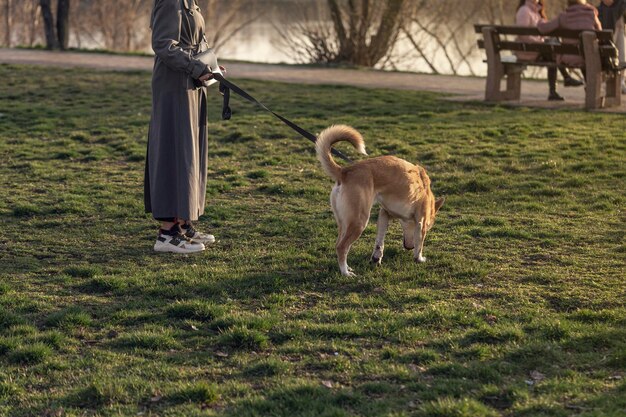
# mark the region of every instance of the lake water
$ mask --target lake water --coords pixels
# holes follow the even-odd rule
[[[218,53],[221,59],[228,59],[268,63],[295,63],[294,59],[280,46],[283,41],[274,27],[268,23],[259,22],[253,24],[233,37]],[[431,69],[425,62],[412,54],[413,49],[408,42],[401,42],[396,49],[395,55],[404,57],[396,66],[397,70],[431,73]],[[442,73],[450,73],[449,68],[443,53],[438,53],[434,42],[432,46],[426,48],[429,54],[433,54],[433,61]],[[486,67],[483,63],[483,52],[476,50],[469,60],[476,75],[486,75]],[[471,73],[465,64],[460,64],[457,70],[460,75],[470,75]],[[471,32],[469,36],[476,36]]]

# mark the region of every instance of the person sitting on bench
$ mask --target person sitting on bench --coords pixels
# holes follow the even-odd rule
[[[547,21],[544,3],[544,0],[520,0],[516,16],[516,23],[518,26],[535,27],[541,22]],[[561,101],[565,99],[556,92],[557,69],[553,67],[547,67],[548,74],[549,92],[548,100],[556,100]],[[535,52],[518,51],[515,54],[520,61],[551,61],[555,58],[551,56],[545,56]],[[564,79],[564,84],[566,87],[583,85],[582,81],[572,78],[566,68],[560,67],[559,69]],[[545,42],[544,38],[540,36],[519,36],[518,40],[524,42]]]
[[[587,0],[567,0],[568,7],[556,17],[548,21],[539,22],[537,26],[540,33],[547,34],[558,29],[581,30],[602,30],[602,26],[598,18],[598,11],[594,6],[587,4]],[[584,58],[579,55],[572,55],[565,54],[557,56],[557,64],[569,67],[574,67],[581,68],[584,76],[586,75]],[[566,39],[562,43],[577,44],[578,40]]]

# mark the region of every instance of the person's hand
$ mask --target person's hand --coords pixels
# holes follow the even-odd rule
[[[212,79],[213,78],[213,74],[209,71],[208,73],[201,76],[198,80],[202,82],[204,82]]]
[[[209,72],[206,74],[202,75],[199,79],[199,81],[204,82],[210,80],[214,78],[211,67],[209,67]],[[219,67],[222,74],[225,74],[226,72],[226,68],[220,65]]]

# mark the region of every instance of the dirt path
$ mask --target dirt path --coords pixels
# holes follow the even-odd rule
[[[313,84],[333,84],[350,85],[359,87],[380,88],[438,92],[450,94],[452,100],[469,101],[483,99],[485,79],[480,77],[465,77],[365,70],[310,68],[299,66],[226,62],[229,77],[236,79],[258,79],[292,83]],[[116,71],[139,70],[151,71],[153,62],[151,57],[128,56],[92,53],[57,52],[0,48],[0,63],[37,65],[67,67],[81,67]],[[584,100],[584,88],[559,88],[559,93],[566,98],[565,102],[548,102],[546,99],[548,91],[547,81],[523,80],[522,85],[522,101],[510,104],[549,108],[583,108]],[[626,113],[626,103],[619,108],[607,111]]]

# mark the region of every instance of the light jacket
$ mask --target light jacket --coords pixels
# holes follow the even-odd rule
[[[516,14],[516,26],[533,27],[537,27],[538,23],[544,20],[539,12],[537,3],[532,0],[526,0],[526,4],[519,8]],[[515,54],[519,60],[532,61],[536,60],[538,56],[538,53],[532,52],[517,51]],[[523,42],[536,42],[538,43],[543,42],[543,37],[539,36],[534,36],[522,35],[517,37],[517,40]]]

